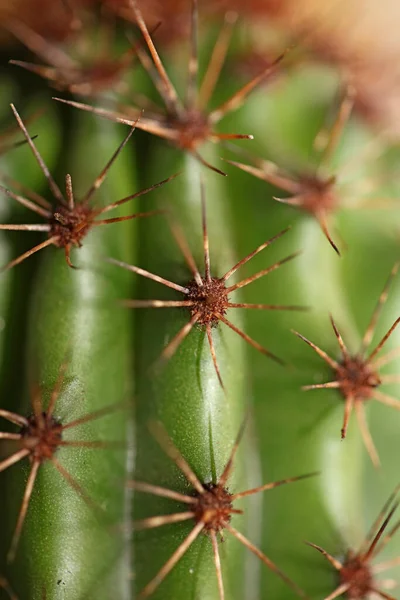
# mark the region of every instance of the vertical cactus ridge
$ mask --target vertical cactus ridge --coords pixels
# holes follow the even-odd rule
[[[230,328],[216,327],[212,333],[217,359],[226,392],[217,379],[205,327],[197,326],[182,342],[171,359],[155,370],[151,368],[162,350],[187,320],[185,313],[175,308],[158,310],[144,308],[134,311],[138,329],[138,348],[136,366],[138,377],[138,396],[136,405],[137,443],[137,458],[135,479],[184,493],[188,491],[174,465],[167,460],[147,432],[148,421],[156,420],[162,423],[200,481],[216,481],[218,474],[222,472],[246,409],[245,392],[246,368],[241,340]],[[169,190],[169,194],[157,193],[159,206],[169,206],[174,220],[179,222],[201,273],[203,269],[204,256],[200,183],[200,166],[193,157],[170,152],[158,142],[155,151],[165,169],[182,171]],[[212,548],[205,536],[199,536],[155,593],[154,598],[176,593],[205,598],[219,597]],[[211,173],[204,176],[206,193],[218,190],[213,202],[207,205],[207,228],[210,252],[210,264],[220,272],[226,272],[237,260],[230,227],[229,205],[225,201],[225,179],[216,177]],[[193,277],[166,221],[165,228],[155,236],[150,228],[141,228],[141,256],[147,271],[161,273],[170,280],[185,283]],[[137,580],[134,590],[138,594],[156,574],[152,565],[153,531],[141,531],[135,537]],[[224,573],[230,573],[225,589],[227,597],[236,589],[243,590],[245,585],[240,564],[241,550],[228,538],[221,548],[221,562]],[[158,498],[136,493],[134,503],[134,516],[136,520],[159,514],[171,513],[171,503]],[[183,539],[189,532],[189,524],[182,523],[166,527],[160,566],[169,559],[177,547],[177,539]],[[169,289],[147,278],[138,278],[138,299],[171,298]],[[243,460],[249,454],[251,444],[247,440],[232,475],[232,485],[242,485],[255,475],[244,471]],[[177,430],[177,423],[182,423],[182,430]],[[247,529],[247,515],[242,526]],[[234,323],[241,327],[236,317]]]
[[[61,424],[79,420],[86,414],[106,412],[110,404],[121,408],[79,428],[69,430],[64,437],[74,442],[84,441],[88,446],[104,439],[104,447],[62,449],[62,465],[80,485],[94,504],[102,509],[94,512],[92,507],[78,508],[82,501],[76,490],[45,465],[38,475],[25,521],[24,532],[15,562],[7,569],[10,580],[19,582],[16,591],[19,597],[42,597],[42,589],[46,590],[47,598],[57,597],[61,585],[77,598],[95,596],[107,598],[113,589],[122,598],[129,598],[130,552],[124,535],[116,533],[116,527],[129,520],[129,494],[124,487],[124,480],[131,466],[127,453],[127,442],[132,436],[130,400],[132,396],[132,379],[130,373],[132,338],[132,326],[129,314],[118,307],[118,298],[127,292],[127,279],[114,273],[107,275],[99,257],[109,252],[126,260],[132,259],[132,220],[119,223],[120,233],[117,237],[109,233],[109,228],[97,228],[89,234],[86,244],[80,251],[81,263],[80,269],[70,269],[55,248],[40,265],[41,274],[36,282],[34,299],[30,306],[29,355],[36,358],[28,366],[46,390],[53,387],[66,352],[70,353],[67,383],[60,394],[55,415]],[[99,201],[105,205],[124,194],[132,185],[135,178],[130,161],[117,163],[100,190]],[[104,130],[85,121],[76,133],[72,166],[82,164],[82,158],[87,155],[88,140],[103,139]],[[17,471],[6,480],[7,504],[14,519],[17,496],[22,497],[25,471]],[[98,170],[94,162],[82,172],[77,170],[77,187],[84,183],[88,174]],[[111,131],[107,131],[107,143],[101,151],[105,157],[117,145]],[[111,483],[116,491],[111,499],[106,491]],[[44,535],[39,545],[35,541],[39,530]],[[127,206],[118,208],[119,214],[124,215]],[[25,574],[23,579],[16,577],[21,569]],[[5,531],[12,525],[11,516]],[[98,260],[98,268],[92,266]],[[110,362],[110,354],[116,358]]]

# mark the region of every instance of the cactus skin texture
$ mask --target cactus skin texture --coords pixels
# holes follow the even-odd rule
[[[399,491],[398,456],[400,423],[400,323],[398,149],[380,129],[372,130],[357,111],[360,99],[352,73],[327,66],[299,45],[287,48],[289,24],[269,22],[271,47],[258,72],[245,75],[243,65],[258,64],[260,25],[230,12],[212,19],[201,0],[184,0],[170,24],[176,44],[171,43],[167,21],[158,26],[141,1],[106,2],[81,12],[80,2],[59,1],[65,16],[63,42],[44,27],[37,32],[17,17],[6,25],[20,42],[1,82],[0,173],[0,318],[0,599],[23,600],[203,600],[398,599],[400,578]],[[84,216],[73,212],[89,188],[94,197]],[[27,214],[27,207],[46,219],[40,228]],[[47,250],[16,261],[29,248],[42,248]],[[52,101],[49,83],[63,96]],[[59,190],[66,194],[66,206],[59,208]],[[24,519],[18,521],[24,497]]]

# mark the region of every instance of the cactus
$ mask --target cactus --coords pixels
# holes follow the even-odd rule
[[[157,23],[156,6],[135,0],[102,3],[99,8],[60,1],[62,40],[15,14],[4,25],[19,42],[1,83],[2,94],[0,266],[1,270],[0,400],[0,598],[24,600],[156,599],[253,600],[398,598],[400,536],[395,513],[399,500],[397,457],[400,401],[397,397],[399,344],[398,222],[395,144],[360,111],[363,92],[349,63],[346,72],[325,62],[319,41],[310,52],[309,38],[296,31],[296,45],[284,11],[270,23],[271,50],[260,58],[255,21],[232,12],[211,14],[209,1],[185,0],[180,8],[168,2],[172,22]],[[266,1],[261,11],[280,12]],[[30,221],[32,212],[45,222]]]

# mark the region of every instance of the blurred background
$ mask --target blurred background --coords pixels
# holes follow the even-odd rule
[[[326,2],[314,0],[236,0],[202,0],[200,13],[208,19],[220,17],[226,10],[237,11],[242,19],[251,25],[254,46],[261,57],[269,42],[266,30],[272,26],[281,28],[284,35],[307,46],[316,58],[340,66],[351,73],[358,91],[358,108],[380,128],[389,129],[392,135],[398,137],[400,133],[400,63],[398,59],[400,48],[400,37],[398,33],[400,18],[400,3],[389,0],[378,2],[371,0],[330,0]],[[83,8],[90,9],[102,7],[129,19],[130,15],[129,3],[125,0],[64,0],[0,0],[0,16],[4,29],[2,35],[3,48],[15,45],[17,40],[7,31],[10,18],[17,18],[50,40],[61,41],[76,33],[76,13]],[[187,33],[188,23],[186,7],[186,0],[138,0],[149,27],[161,23],[156,39],[158,44],[175,44]]]

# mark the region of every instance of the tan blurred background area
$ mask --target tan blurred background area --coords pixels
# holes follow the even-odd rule
[[[290,37],[307,45],[318,59],[340,65],[352,75],[358,93],[358,107],[381,129],[389,129],[393,135],[400,136],[400,1],[394,0],[283,0],[199,0],[199,10],[202,15],[218,18],[227,10],[236,11],[254,27],[255,35],[263,37],[263,21],[269,27],[273,21]],[[78,9],[103,4],[126,17],[130,14],[128,0],[33,0],[0,0],[0,17],[3,24],[12,14],[49,39],[60,40],[70,32],[71,8]],[[174,43],[187,33],[190,0],[137,0],[150,27],[161,21],[163,25],[157,33],[157,44]],[[6,35],[2,39],[11,40]]]

